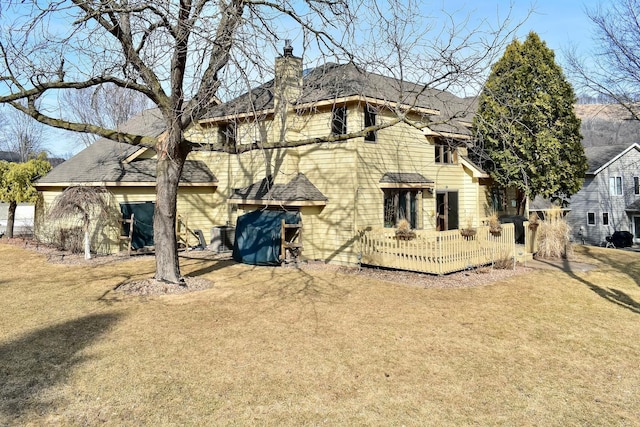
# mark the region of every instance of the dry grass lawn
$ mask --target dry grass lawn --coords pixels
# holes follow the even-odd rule
[[[599,268],[588,272],[534,271],[486,286],[467,288],[427,288],[394,283],[332,271],[253,267],[222,261],[182,259],[183,273],[202,276],[214,282],[212,289],[181,295],[146,297],[125,296],[112,290],[125,280],[152,275],[153,261],[147,258],[94,266],[48,264],[45,256],[0,243],[0,425],[329,425],[544,425],[571,426],[640,425],[640,254],[599,248],[575,248],[579,256],[598,263]]]

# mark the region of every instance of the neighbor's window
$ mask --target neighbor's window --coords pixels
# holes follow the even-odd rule
[[[364,112],[364,127],[376,126],[376,120],[377,114],[376,110],[372,107],[366,105]],[[376,131],[370,131],[365,136],[365,141],[374,142],[376,141]]]
[[[595,213],[591,212],[590,211],[587,215],[587,224],[590,225],[595,225]]]
[[[602,224],[605,225],[609,225],[609,214],[606,212],[605,211],[602,215]]]
[[[621,195],[623,194],[622,185],[622,177],[618,176],[614,177],[610,177],[610,194],[613,195]]]
[[[447,144],[437,143],[435,146],[435,162],[445,164],[451,164],[455,163],[455,149],[451,147]]]
[[[220,142],[225,145],[235,145],[237,137],[237,130],[236,123],[232,122],[220,124],[218,128],[219,138],[220,136]]]
[[[415,190],[391,189],[384,189],[384,226],[388,228],[394,228],[400,220],[405,219],[409,222],[412,228],[418,228],[418,197],[419,191]]]
[[[634,193],[635,195],[639,195],[640,193],[640,177],[634,177]]]
[[[347,133],[347,111],[346,106],[337,106],[332,109],[331,131],[332,135],[343,135]]]

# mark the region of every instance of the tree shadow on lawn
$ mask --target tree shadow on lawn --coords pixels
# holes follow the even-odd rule
[[[604,299],[615,304],[627,309],[636,314],[640,314],[640,303],[636,301],[626,293],[620,290],[612,288],[604,288],[580,277],[573,271],[568,260],[563,260],[563,270],[572,278],[586,285],[595,293]],[[625,264],[614,262],[610,259],[606,259],[607,264],[615,269],[628,273]],[[634,275],[630,275],[634,280],[638,285],[638,280]]]
[[[181,264],[181,268],[186,267],[202,266],[195,270],[186,273],[186,276],[192,277],[196,277],[208,274],[221,269],[234,265],[238,264],[237,262],[231,259],[215,260],[211,260],[204,259],[200,260],[191,260],[192,262],[188,264],[185,263]]]
[[[632,277],[637,285],[640,286],[640,262],[635,261],[633,259],[627,262],[622,262],[619,257],[623,254],[632,254],[624,249],[605,249],[596,252],[587,247],[585,249],[585,253],[594,258],[603,261],[612,267]]]
[[[80,353],[94,342],[112,326],[119,318],[119,314],[94,314],[34,331],[24,336],[0,345],[0,417],[6,417],[4,421],[0,420],[0,425],[10,424],[18,418],[30,413],[44,414],[57,403],[46,396],[46,391],[64,382],[69,376],[74,368],[88,359]]]

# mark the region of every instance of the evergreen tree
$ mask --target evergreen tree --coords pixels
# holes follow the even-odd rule
[[[539,195],[554,200],[564,201],[581,188],[587,166],[587,162],[581,142],[580,123],[574,112],[575,95],[572,87],[555,61],[554,52],[532,31],[524,42],[514,41],[508,46],[503,56],[493,67],[479,99],[478,111],[474,120],[474,131],[481,154],[481,163],[500,187],[515,187],[518,191],[518,212],[524,213],[524,202]]]
[[[51,166],[43,154],[37,158],[24,163],[11,163],[0,160],[0,201],[8,203],[8,215],[6,233],[8,238],[13,237],[13,231],[17,204],[25,202],[34,203],[37,198],[37,191],[33,185],[34,182],[51,170]]]

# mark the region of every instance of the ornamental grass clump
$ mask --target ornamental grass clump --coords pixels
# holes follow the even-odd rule
[[[398,222],[396,232],[396,238],[403,240],[410,240],[415,238],[416,234],[411,228],[409,221],[405,219],[403,219]]]
[[[489,228],[490,233],[495,236],[500,235],[500,234],[502,230],[502,226],[499,220],[499,218],[496,212],[492,212],[488,218],[487,221]]]
[[[571,228],[565,220],[559,207],[554,207],[545,215],[545,219],[539,223],[538,232],[538,250],[537,255],[539,258],[552,259],[567,258],[572,255],[572,248],[570,242],[570,234]]]

